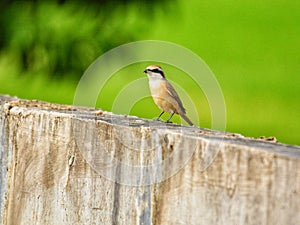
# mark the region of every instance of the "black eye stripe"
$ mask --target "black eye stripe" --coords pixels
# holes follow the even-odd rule
[[[164,72],[162,70],[158,69],[147,69],[147,71],[151,71],[152,72],[161,74],[161,76],[165,78]]]
[[[159,73],[164,79],[165,77],[165,76],[164,72],[160,69],[156,68],[157,69],[147,69],[143,72],[149,71],[155,73]]]
[[[156,73],[161,73],[162,71],[158,69],[152,69],[154,70],[149,70]]]

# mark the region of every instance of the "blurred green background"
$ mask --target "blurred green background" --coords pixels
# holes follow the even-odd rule
[[[37,99],[59,103],[72,104],[76,87],[83,73],[94,60],[109,49],[128,42],[149,39],[169,41],[187,47],[201,57],[213,71],[223,91],[227,108],[227,131],[253,137],[266,136],[276,136],[280,142],[300,145],[300,12],[300,2],[295,0],[255,1],[251,0],[239,1],[204,0],[148,1],[137,0],[107,1],[25,1],[7,1],[0,2],[0,93],[27,99]],[[107,86],[101,93],[102,99],[97,106],[106,110],[112,110],[112,104],[119,91],[128,83],[143,76],[142,71],[148,63],[141,63],[120,71],[110,81]],[[201,127],[210,127],[211,121],[209,106],[204,94],[198,89],[192,81],[180,76],[172,75],[176,70],[163,65],[168,70],[167,76],[189,92],[194,102],[198,101],[199,118]],[[159,114],[159,110],[149,97],[137,103],[129,114],[152,119]],[[175,123],[180,118],[175,117]]]

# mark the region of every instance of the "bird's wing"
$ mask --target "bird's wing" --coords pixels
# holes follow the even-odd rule
[[[186,112],[184,107],[183,106],[183,105],[177,93],[174,88],[170,83],[166,81],[166,85],[168,94],[176,101],[183,112],[184,113]]]

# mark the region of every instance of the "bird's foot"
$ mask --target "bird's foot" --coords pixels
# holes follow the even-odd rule
[[[167,120],[166,123],[171,123],[172,124],[174,122]]]

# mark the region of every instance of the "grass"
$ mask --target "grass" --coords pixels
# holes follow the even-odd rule
[[[209,0],[201,1],[194,0],[190,1],[181,1],[169,8],[141,14],[133,5],[130,13],[137,19],[140,15],[149,19],[131,21],[131,26],[126,28],[130,32],[136,32],[135,39],[154,39],[170,41],[184,46],[196,53],[209,65],[219,82],[225,98],[227,109],[227,131],[234,132],[253,137],[266,136],[276,136],[280,142],[300,145],[300,94],[299,90],[300,82],[300,29],[298,25],[300,21],[300,3],[292,0],[271,2],[267,1],[231,1]],[[34,99],[40,99],[53,102],[72,104],[74,94],[78,80],[64,80],[50,79],[42,74],[38,76],[19,75],[20,71],[14,67],[14,55],[7,56],[2,54],[0,58],[0,93],[15,95],[21,98]],[[121,70],[110,80],[100,94],[98,100],[98,106],[106,110],[112,110],[115,99],[119,92],[130,82],[143,77],[142,70],[148,63],[140,63]],[[195,84],[184,75],[178,75],[179,71],[165,65],[168,77],[189,93],[199,112],[199,119],[202,127],[211,127],[211,118],[209,106],[204,94]],[[136,102],[130,110],[124,101],[116,113],[122,113],[121,107],[127,110],[129,114],[147,118],[154,118],[160,112],[150,98],[144,98]],[[145,80],[139,88],[127,93],[133,96],[148,90],[147,82]],[[179,122],[179,118],[175,117],[174,121]],[[187,107],[188,113],[193,112]],[[139,27],[144,27],[140,33]],[[181,91],[180,96],[185,94]]]

